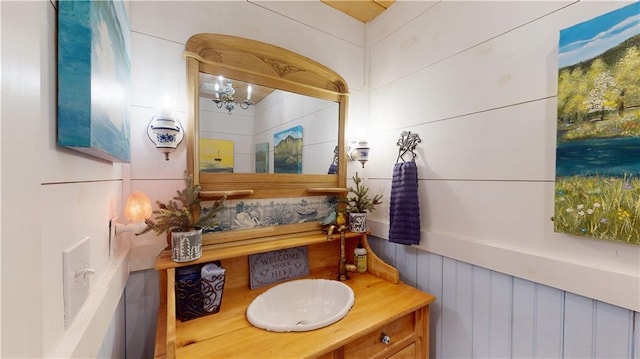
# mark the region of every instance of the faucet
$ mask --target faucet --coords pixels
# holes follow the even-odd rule
[[[337,228],[340,233],[340,256],[338,268],[338,281],[344,281],[348,279],[346,267],[345,241],[345,235],[346,227],[347,226],[343,225]]]
[[[337,230],[340,234],[340,257],[338,265],[338,281],[344,281],[348,279],[346,265],[345,242],[345,233],[347,226],[343,224],[338,227],[335,225],[330,225],[325,228],[327,235],[327,240],[332,242],[334,230]]]
[[[326,228],[327,234],[327,239],[328,241],[332,241],[333,239],[332,234],[333,236],[333,232],[335,229],[336,228],[335,225],[331,225]]]

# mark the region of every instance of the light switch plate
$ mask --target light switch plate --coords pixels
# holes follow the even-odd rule
[[[65,313],[65,328],[68,328],[88,297],[90,290],[90,275],[87,271],[90,267],[90,238],[86,237],[63,252],[63,289]]]

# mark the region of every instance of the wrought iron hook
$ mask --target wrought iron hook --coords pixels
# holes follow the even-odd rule
[[[402,131],[401,136],[396,143],[399,148],[398,155],[396,162],[397,163],[401,160],[406,163],[404,156],[409,152],[412,156],[411,161],[415,161],[417,155],[414,151],[417,145],[422,142],[422,141],[418,134],[410,131]]]

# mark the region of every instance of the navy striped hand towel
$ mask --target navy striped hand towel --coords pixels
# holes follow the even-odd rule
[[[420,243],[421,236],[420,227],[420,215],[418,191],[418,181],[417,166],[415,161],[398,163],[394,164],[390,202],[390,218],[389,241],[396,243],[408,245]]]

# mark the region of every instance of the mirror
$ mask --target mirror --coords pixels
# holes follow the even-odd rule
[[[216,34],[195,34],[187,41],[184,54],[187,66],[187,97],[188,102],[187,131],[187,170],[202,187],[201,195],[204,200],[215,199],[225,196],[230,200],[255,200],[326,196],[344,194],[346,190],[346,162],[345,135],[348,88],[343,78],[329,68],[301,55],[273,45],[239,37]],[[218,75],[224,78],[218,85],[219,90],[229,78],[237,91],[251,84],[253,105],[247,110],[256,113],[269,107],[265,101],[289,101],[287,106],[281,106],[269,116],[253,122],[244,121],[255,129],[241,133],[247,140],[234,140],[234,146],[244,146],[244,152],[233,150],[233,172],[210,167],[200,163],[201,143],[211,144],[211,140],[226,140],[222,134],[213,130],[231,128],[229,115],[215,123],[206,119],[216,106],[202,86],[209,81],[216,81]],[[317,221],[273,226],[226,232],[207,233],[203,238],[203,245],[209,244],[278,236],[322,229]],[[292,129],[303,135],[302,146],[310,147],[303,151],[302,163],[295,172],[285,171],[277,164],[279,152],[273,146]],[[271,144],[268,170],[263,166],[262,173],[255,173],[256,145],[265,143]],[[216,147],[205,148],[208,162],[224,162]],[[336,174],[327,174],[336,148]],[[236,165],[235,157],[242,153],[248,158],[246,163]],[[270,94],[261,101],[256,100],[263,89]],[[222,143],[215,143],[223,153]],[[239,98],[246,99],[247,95],[239,93]],[[234,109],[234,113],[246,110]]]
[[[199,131],[198,136],[199,158],[199,170],[203,172],[224,173],[283,173],[328,174],[333,163],[338,142],[339,104],[335,102],[248,83],[201,72],[199,76]],[[240,102],[225,105],[223,99],[225,86],[233,90],[235,99]]]

